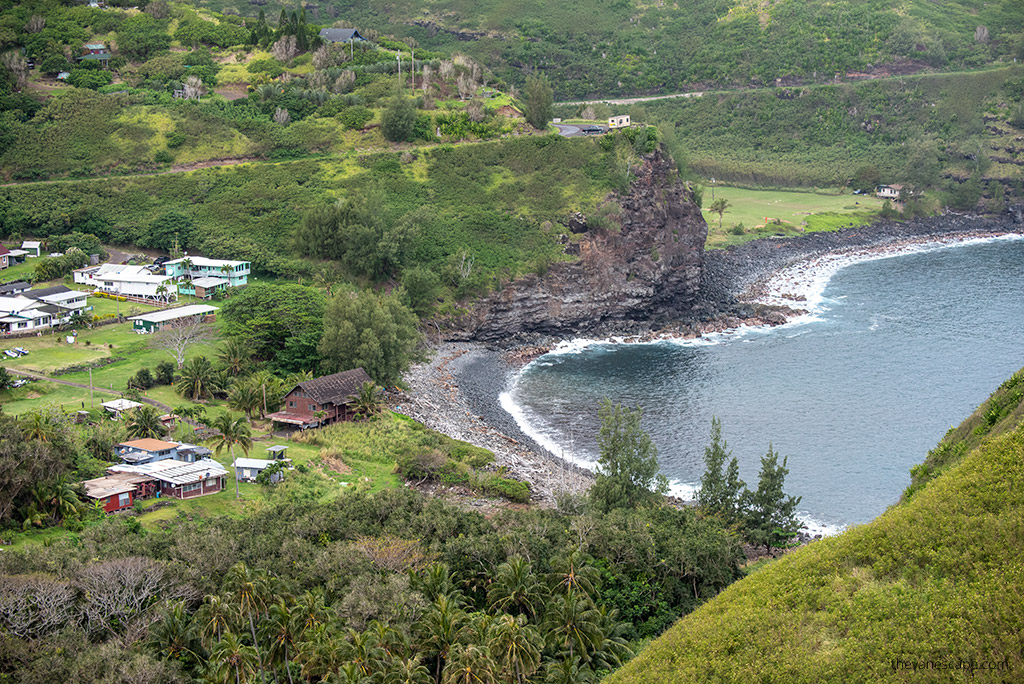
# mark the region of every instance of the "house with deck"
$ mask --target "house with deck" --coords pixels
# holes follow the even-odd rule
[[[883,199],[895,200],[899,200],[904,188],[903,184],[894,184],[892,185],[879,185],[876,190],[876,196]]]
[[[94,500],[103,502],[103,510],[108,513],[113,513],[131,508],[136,500],[150,498],[155,495],[159,488],[157,482],[147,475],[136,473],[115,473],[82,482],[87,497]]]
[[[303,429],[313,428],[352,418],[353,412],[351,406],[357,397],[363,384],[372,380],[362,368],[354,369],[317,378],[299,383],[284,398],[284,409],[268,414],[268,418],[277,423],[294,426]]]
[[[227,471],[222,465],[212,459],[203,459],[189,463],[166,459],[157,462],[141,464],[123,464],[107,467],[108,478],[97,478],[105,481],[92,486],[98,495],[113,489],[122,489],[109,495],[118,497],[117,502],[107,504],[118,510],[124,501],[121,497],[127,484],[133,484],[137,489],[128,492],[129,506],[137,498],[169,496],[180,499],[186,499],[221,492],[225,487]]]
[[[197,296],[206,296],[190,290],[189,282],[210,278],[226,281],[223,285],[209,281],[199,286],[204,290],[210,290],[211,296],[214,288],[221,287],[240,287],[246,285],[251,271],[251,263],[246,261],[211,259],[199,256],[186,257],[165,262],[163,266],[166,275],[176,280],[179,284],[179,291],[185,294],[193,294]]]

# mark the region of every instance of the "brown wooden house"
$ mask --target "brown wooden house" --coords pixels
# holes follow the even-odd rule
[[[317,378],[300,383],[285,396],[283,410],[267,415],[274,422],[297,426],[302,429],[317,427],[352,418],[350,406],[358,395],[363,383],[373,381],[362,368],[355,369]]]

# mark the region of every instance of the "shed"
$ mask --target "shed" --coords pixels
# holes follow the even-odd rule
[[[240,481],[254,482],[259,474],[264,470],[276,463],[281,463],[281,461],[277,461],[265,459],[236,458],[234,464],[236,479]],[[274,483],[280,482],[283,478],[283,472],[278,472],[271,476],[271,482]]]
[[[120,418],[123,413],[142,406],[141,403],[125,399],[123,398],[102,403],[103,408],[110,413],[114,415],[115,418]]]
[[[285,460],[285,454],[288,448],[287,446],[279,445],[273,445],[265,450],[270,454],[272,459],[279,460]]]
[[[37,257],[41,256],[41,242],[37,241],[22,241],[21,249],[25,251],[28,257]]]
[[[194,295],[199,298],[207,299],[213,296],[216,292],[226,289],[229,281],[223,278],[211,276],[192,279],[191,284],[194,289]]]
[[[629,115],[616,115],[618,116],[613,116],[608,119],[608,123],[609,129],[624,128],[628,128],[631,124]]]

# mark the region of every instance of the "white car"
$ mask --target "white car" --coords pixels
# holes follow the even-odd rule
[[[20,356],[19,354],[11,350],[6,350],[5,349],[4,354],[11,358],[19,358]]]

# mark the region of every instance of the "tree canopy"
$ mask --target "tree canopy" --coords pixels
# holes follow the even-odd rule
[[[600,452],[596,480],[590,491],[590,500],[601,510],[620,508],[629,508],[656,503],[668,489],[667,478],[660,474],[657,458],[657,450],[650,437],[642,428],[640,424],[642,413],[640,409],[630,409],[606,399],[600,404],[599,413],[601,425],[598,437]]]

